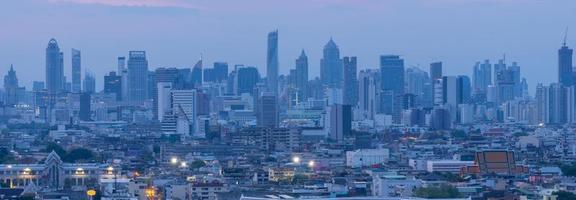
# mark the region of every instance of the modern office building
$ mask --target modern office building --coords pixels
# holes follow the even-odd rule
[[[9,71],[8,72],[4,77],[4,104],[9,105],[11,105],[18,104],[21,99],[23,96],[23,91],[21,91],[25,88],[20,88],[19,85],[15,70],[14,71],[13,66],[11,66]]]
[[[330,125],[329,136],[330,141],[339,143],[343,141],[345,136],[351,135],[352,127],[352,109],[350,105],[335,104],[330,107],[330,114],[329,121]]]
[[[276,96],[272,93],[268,92],[264,92],[259,98],[257,108],[257,123],[258,127],[263,127],[274,128],[278,127],[279,123],[278,100]]]
[[[129,82],[128,86],[130,102],[134,105],[142,105],[148,98],[148,77],[149,79],[148,63],[145,51],[129,51],[128,68],[128,72]]]
[[[573,49],[572,49],[567,46],[566,47],[566,42],[564,42],[562,47],[558,50],[558,82],[564,86],[570,86],[574,84],[573,65]]]
[[[117,102],[122,100],[122,87],[123,83],[122,80],[122,76],[117,75],[117,73],[113,71],[110,71],[108,75],[104,76],[104,93],[109,94],[115,94]]]
[[[300,101],[304,101],[308,99],[309,95],[308,81],[309,77],[308,72],[308,58],[304,50],[302,50],[300,56],[296,59],[295,63],[296,67],[295,72],[295,80],[296,84],[295,84],[298,91],[298,97]]]
[[[81,80],[82,82],[81,75],[81,54],[80,50],[74,49],[72,49],[71,52],[72,73],[72,84],[71,91],[76,93],[81,91]]]
[[[374,116],[377,112],[378,105],[377,104],[377,96],[379,92],[380,84],[379,79],[380,81],[380,75],[379,70],[371,69],[368,69],[360,71],[359,76],[359,110],[361,111],[363,118],[368,119],[374,119]]]
[[[260,80],[260,75],[258,71],[255,67],[241,67],[237,69],[237,85],[236,90],[237,88],[237,94],[239,95],[243,93],[248,93],[252,94],[254,89],[256,85]]]
[[[343,103],[346,105],[350,105],[354,107],[358,104],[358,89],[357,66],[357,57],[344,57],[343,60],[344,74],[343,87]]]
[[[46,51],[46,87],[50,95],[54,95],[63,91],[64,91],[65,81],[64,74],[63,53],[61,52],[57,42],[55,39],[51,39],[48,44]]]
[[[331,38],[328,43],[324,46],[323,53],[323,57],[321,61],[320,77],[324,85],[331,88],[341,88],[343,80],[343,73],[342,60],[340,57],[340,52],[339,48],[336,44]]]
[[[83,92],[88,93],[95,93],[96,91],[96,80],[94,74],[90,71],[86,70],[85,73],[84,81],[83,86]]]
[[[266,74],[267,86],[268,91],[273,93],[275,96],[278,92],[278,72],[279,68],[278,51],[278,30],[271,32],[268,35],[267,58],[267,64],[266,68],[267,70]]]
[[[405,80],[405,75],[404,60],[399,57],[401,56],[393,55],[382,55],[380,58],[381,87],[381,89],[384,92],[389,93],[391,100],[389,99],[381,102],[384,108],[392,108],[390,109],[384,109],[384,113],[392,116],[394,123],[400,123],[400,116],[402,111],[401,106],[401,100],[399,100],[405,92],[405,88],[404,84]]]

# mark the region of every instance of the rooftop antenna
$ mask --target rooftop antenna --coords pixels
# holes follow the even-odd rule
[[[563,46],[566,46],[567,36],[568,31],[568,27],[566,27],[565,32],[564,38],[563,41]]]

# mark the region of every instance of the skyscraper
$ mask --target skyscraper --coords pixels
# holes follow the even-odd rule
[[[270,92],[264,92],[259,98],[257,108],[257,125],[260,127],[276,128],[279,124],[278,107],[278,101],[276,96]]]
[[[254,88],[256,85],[260,80],[260,75],[258,71],[255,67],[239,67],[237,73],[237,95],[241,95],[243,93],[252,93]]]
[[[48,44],[46,51],[46,84],[48,92],[51,96],[58,93],[64,91],[65,82],[64,79],[63,53],[61,52],[57,42],[55,39],[51,39]]]
[[[203,81],[203,66],[202,59],[200,59],[194,66],[192,70],[191,77],[193,87],[196,87],[194,88],[201,86]]]
[[[559,49],[558,54],[558,81],[561,85],[565,86],[569,86],[573,85],[574,82],[573,77],[573,62],[572,64],[573,49],[572,49],[565,45],[567,44],[564,42],[562,47]]]
[[[334,142],[338,142],[338,143],[342,142],[345,136],[351,135],[352,119],[352,110],[350,105],[333,104],[330,109],[330,124],[329,139]]]
[[[128,65],[129,89],[128,87],[129,93],[129,99],[132,104],[141,105],[144,101],[148,99],[148,73],[149,75],[148,68],[148,62],[146,58],[146,51],[130,51],[129,54]]]
[[[340,52],[338,47],[335,43],[331,38],[328,43],[324,47],[323,53],[323,57],[321,60],[321,72],[320,76],[322,83],[328,87],[333,88],[341,88],[343,77],[343,72],[342,61],[340,58]]]
[[[81,53],[80,51],[76,49],[72,49],[71,51],[72,73],[72,92],[76,92],[76,93],[81,91]]]
[[[300,100],[302,101],[307,99],[309,95],[308,82],[308,58],[304,50],[302,50],[300,55],[296,61],[295,60],[296,67],[296,71],[295,76],[296,87],[298,90],[298,95]]]
[[[83,87],[84,85],[84,93],[89,93],[89,94],[97,92],[96,91],[96,82],[95,77],[93,73],[87,70],[85,73],[84,82]]]
[[[108,75],[104,76],[104,93],[111,94],[115,94],[116,96],[116,100],[121,102],[122,98],[122,85],[123,85],[122,81],[122,77],[117,75],[117,73],[113,71],[111,71]]]
[[[379,85],[380,75],[379,70],[369,69],[360,71],[359,76],[359,108],[362,113],[362,116],[367,119],[374,119],[374,115],[376,114],[378,105],[376,105],[377,95],[379,92]]]
[[[381,87],[382,91],[386,93],[391,95],[392,101],[382,101],[382,106],[385,108],[393,108],[391,109],[385,109],[385,114],[391,114],[395,123],[400,123],[401,105],[401,98],[405,92],[404,79],[405,74],[404,67],[404,60],[399,57],[401,56],[393,55],[384,55],[380,57]]]
[[[343,85],[344,93],[343,103],[346,105],[350,105],[354,107],[358,104],[358,90],[357,67],[357,58],[355,57],[344,57],[343,59],[344,75]]]
[[[4,77],[4,103],[7,105],[13,105],[18,103],[19,101],[19,91],[18,80],[16,74],[16,73],[13,68],[13,66],[11,66],[9,71],[8,72]]]
[[[278,53],[278,30],[271,32],[268,35],[267,58],[267,83],[268,91],[274,93],[272,94],[276,95],[278,91],[278,72],[279,68]]]
[[[79,116],[80,120],[85,121],[90,121],[91,119],[91,94],[86,92],[84,92],[80,94],[80,103]]]
[[[442,62],[435,62],[430,64],[430,77],[433,81],[434,80],[442,78]]]
[[[118,75],[121,76],[121,94],[118,95],[120,95],[122,100],[124,101],[128,101],[129,99],[129,83],[128,70],[126,67],[126,58],[124,57],[118,57],[118,67],[117,65],[118,71]]]
[[[483,63],[479,62],[476,63],[474,67],[473,78],[474,86],[473,84],[475,94],[479,94],[485,96],[487,93],[488,86],[492,85],[492,65],[491,65],[489,60],[485,60]]]
[[[215,81],[220,83],[226,81],[228,77],[228,63],[224,62],[215,62],[213,65],[213,69],[214,77]]]

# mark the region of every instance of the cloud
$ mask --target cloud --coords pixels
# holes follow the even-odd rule
[[[118,6],[139,7],[165,7],[182,8],[186,8],[199,9],[200,7],[188,1],[182,0],[50,0],[50,2],[55,3],[62,3],[85,4],[94,4],[110,6]]]

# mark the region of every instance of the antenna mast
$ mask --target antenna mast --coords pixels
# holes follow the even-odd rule
[[[566,27],[565,32],[564,38],[563,41],[563,46],[566,46],[567,37],[568,31],[568,27]]]

